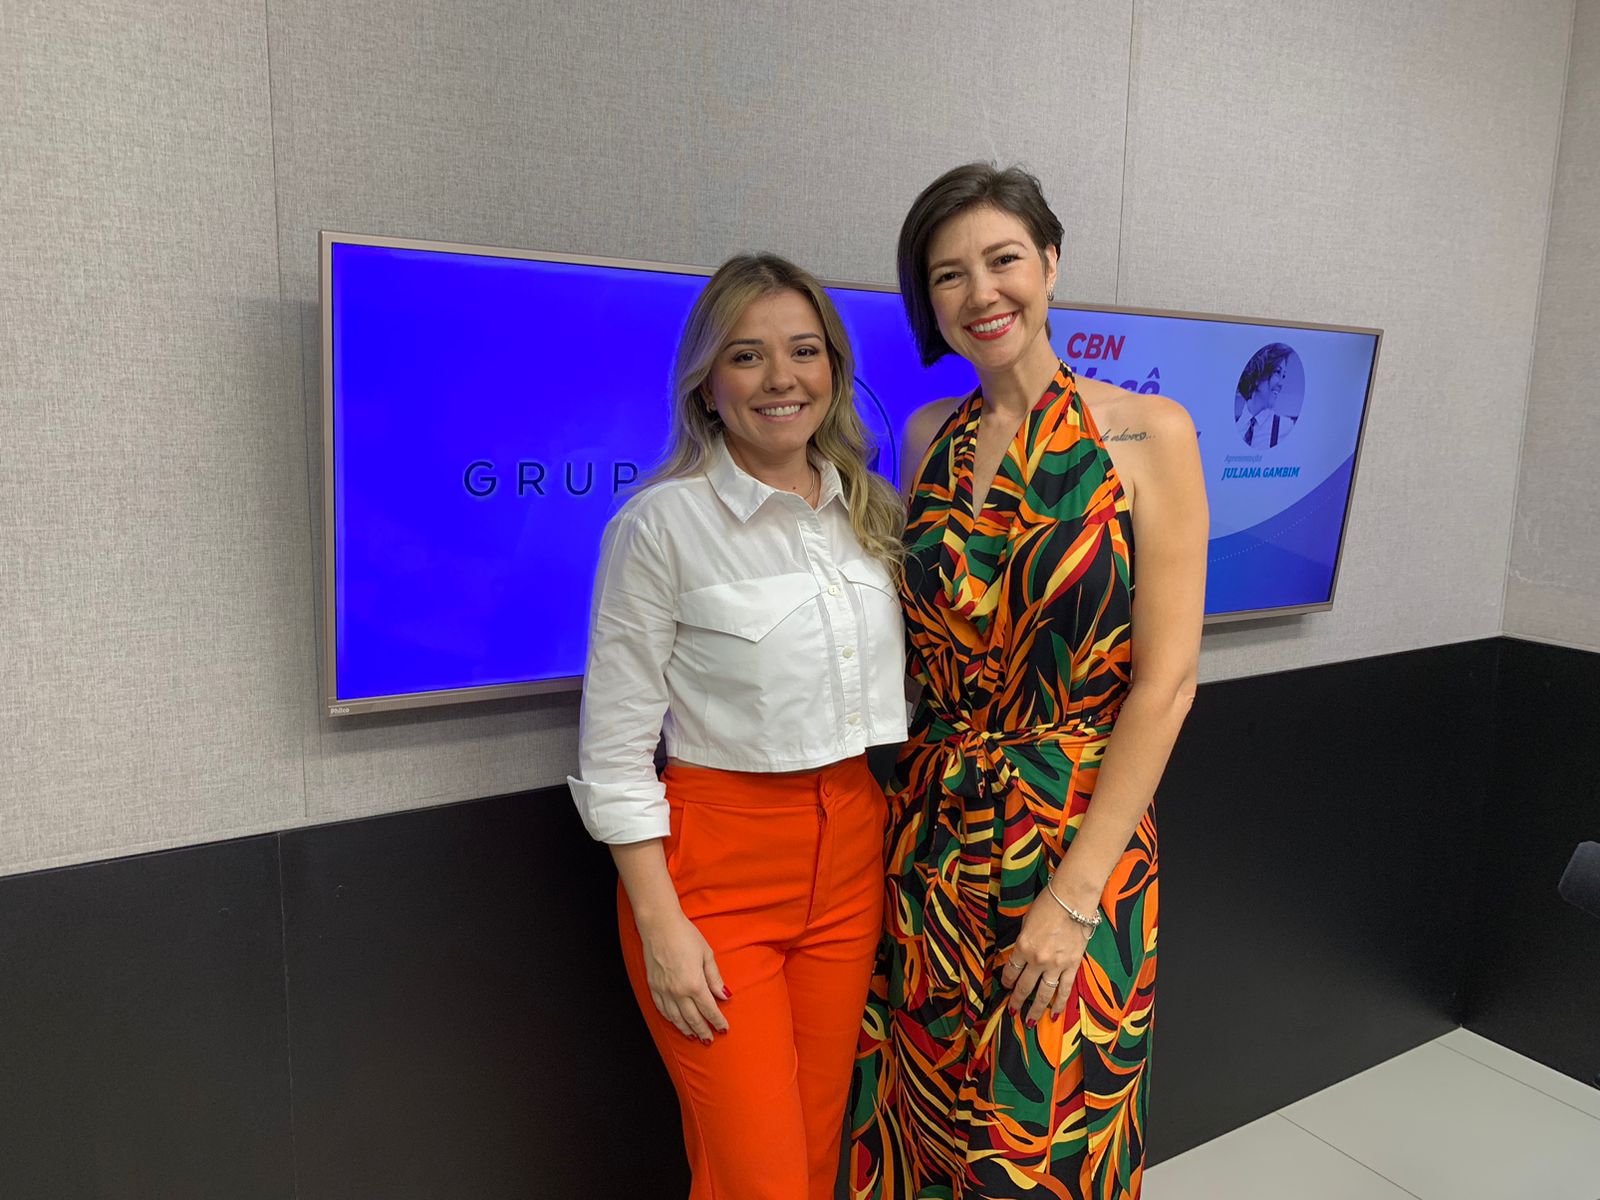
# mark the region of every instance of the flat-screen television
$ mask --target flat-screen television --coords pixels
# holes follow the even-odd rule
[[[328,713],[336,715],[573,688],[580,683],[595,557],[604,523],[660,456],[667,430],[670,371],[676,339],[709,269],[325,232],[320,240],[324,446],[324,689]],[[1198,428],[1211,512],[1206,612],[1213,622],[1330,608],[1381,331],[1220,316],[1053,304],[1051,340],[1076,372],[1184,403]],[[868,285],[829,285],[855,350],[855,400],[877,442],[877,469],[895,479],[904,417],[931,398],[966,395],[976,384],[969,365],[952,356],[930,368],[920,366],[896,290]]]

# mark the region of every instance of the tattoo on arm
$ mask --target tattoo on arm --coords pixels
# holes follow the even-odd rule
[[[1127,428],[1120,432],[1103,438],[1104,442],[1141,442],[1147,440],[1149,436],[1148,431],[1131,431]]]

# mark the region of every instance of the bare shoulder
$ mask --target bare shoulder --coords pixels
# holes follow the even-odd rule
[[[922,405],[910,414],[903,427],[900,477],[903,490],[908,490],[938,432],[961,402],[962,397],[947,397]]]
[[[906,420],[904,430],[907,443],[920,442],[924,451],[940,427],[960,403],[962,397],[945,397],[925,404],[914,410]]]
[[[1080,393],[1109,449],[1115,446],[1155,450],[1164,442],[1180,436],[1192,440],[1196,435],[1192,419],[1181,404],[1165,396],[1134,392],[1103,381],[1081,378],[1078,383]]]
[[[1174,490],[1193,492],[1190,482],[1199,480],[1199,455],[1196,429],[1186,409],[1176,401],[1160,395],[1133,392],[1102,381],[1079,380],[1079,391],[1091,414],[1131,504],[1137,512],[1140,498]]]

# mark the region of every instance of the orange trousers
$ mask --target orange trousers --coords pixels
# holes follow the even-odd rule
[[[619,923],[625,963],[635,994],[680,1100],[686,1148],[693,1176],[690,1200],[832,1200],[839,1165],[845,1108],[857,1038],[882,919],[886,801],[860,755],[812,772],[777,774],[734,772],[670,764],[663,775],[671,814],[666,860],[685,913],[708,941],[731,998],[720,1005],[730,1029],[707,1046],[682,1034],[661,1016],[648,992],[640,939],[624,889],[619,888]]]

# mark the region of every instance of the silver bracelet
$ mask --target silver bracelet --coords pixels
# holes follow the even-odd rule
[[[1059,897],[1053,890],[1053,875],[1047,878],[1047,890],[1052,898],[1067,914],[1073,921],[1091,931],[1095,930],[1100,924],[1103,918],[1101,913],[1097,909],[1092,917],[1087,917],[1078,912]]]

